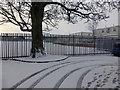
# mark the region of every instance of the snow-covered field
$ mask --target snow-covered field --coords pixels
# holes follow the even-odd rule
[[[2,81],[2,88],[114,88],[118,87],[118,57],[116,57],[108,55],[100,55],[98,56],[86,56],[74,57],[70,57],[63,61],[58,62],[42,63],[29,63],[14,61],[9,60],[5,61],[2,61],[2,76],[3,74]],[[43,57],[35,59],[32,60],[36,60],[41,61],[46,60],[53,60],[53,61],[60,58],[60,59],[66,57],[64,56],[43,56]]]

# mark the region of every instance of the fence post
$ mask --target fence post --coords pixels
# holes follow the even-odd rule
[[[95,51],[95,45],[96,47],[95,42],[95,36],[93,36],[94,40],[94,56],[96,52]]]
[[[75,42],[74,38],[75,38],[73,34],[73,57],[75,54]]]

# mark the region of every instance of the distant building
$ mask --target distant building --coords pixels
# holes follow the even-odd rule
[[[69,35],[73,35],[86,36],[90,36],[94,35],[90,32],[76,32],[78,33],[73,33]]]
[[[103,28],[97,29],[94,31],[94,35],[96,36],[103,37],[101,36],[114,37],[118,37],[120,34],[120,24],[119,26],[115,26]]]

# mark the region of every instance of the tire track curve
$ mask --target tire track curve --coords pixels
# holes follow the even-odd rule
[[[52,73],[60,69],[69,65],[77,64],[83,62],[87,62],[85,61],[78,61],[80,62],[76,62],[65,65],[57,68],[47,73],[41,77],[37,80],[29,87],[30,89],[31,90],[39,83],[46,77]],[[87,60],[90,61],[95,61],[93,60]]]
[[[73,63],[74,61],[70,62],[66,62],[54,65],[43,69],[28,76],[23,79],[11,87],[9,90],[14,90],[15,89],[23,83],[29,79],[33,77],[38,74],[42,73],[42,72],[55,67],[58,66],[66,64]],[[94,60],[85,60],[76,62],[77,63],[85,62],[92,61],[96,61]]]
[[[99,66],[95,68],[90,69],[85,72],[79,77],[76,88],[78,89],[76,90],[80,90],[81,87],[82,89],[82,84],[83,80],[85,77],[89,72],[99,68],[107,66],[111,66],[112,65],[113,66],[115,64],[108,64],[100,66]]]
[[[43,69],[28,76],[17,83],[10,88],[10,90],[14,90],[15,89],[20,85],[29,79],[42,72],[49,69],[57,66],[62,65],[69,63],[72,63],[70,62],[64,62],[66,63],[62,63],[51,66]]]
[[[71,74],[81,69],[90,67],[95,66],[97,67],[109,65],[114,64],[112,63],[108,64],[99,64],[86,66],[75,69],[64,75],[56,84],[53,88],[55,89],[53,90],[58,90],[58,89],[67,77]],[[88,70],[88,71],[83,74],[85,74],[89,72],[91,70]]]
[[[76,90],[81,90],[79,89],[83,86],[82,85],[83,80],[88,73],[94,69],[96,69],[104,66],[99,66],[88,70],[82,74],[78,80],[76,88],[78,89]]]

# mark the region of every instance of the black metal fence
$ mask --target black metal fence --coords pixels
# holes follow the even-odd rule
[[[0,41],[1,45],[1,57],[4,58],[8,58],[21,57],[25,57],[30,55],[31,41],[31,35],[30,34],[26,34],[14,33],[4,33],[0,35],[1,43]]]
[[[110,54],[111,51],[115,42],[118,42],[118,39],[116,38],[104,37],[100,38],[100,37],[82,36],[63,35],[62,35],[47,35],[45,36],[43,41],[45,50],[48,53],[46,54],[57,55],[81,55],[98,54]],[[0,42],[1,50],[0,57],[4,58],[8,58],[23,57],[30,56],[31,48],[32,38],[31,34],[27,34],[13,33],[4,33],[0,35]]]

